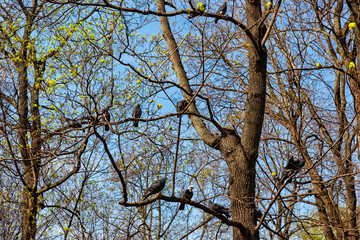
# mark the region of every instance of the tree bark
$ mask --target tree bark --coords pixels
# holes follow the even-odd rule
[[[256,188],[255,184],[256,164],[259,144],[264,116],[266,89],[266,72],[267,54],[265,50],[258,51],[255,46],[251,46],[249,52],[249,83],[243,133],[240,141],[235,133],[228,136],[221,141],[220,150],[225,157],[230,170],[229,185],[229,191],[231,199],[231,207],[233,216],[233,220],[238,221],[243,224],[247,231],[243,233],[234,228],[233,239],[259,239],[259,232],[254,230],[256,225],[255,209],[255,205],[254,201]]]
[[[19,63],[14,63],[18,72],[19,86],[19,99],[18,112],[19,116],[18,129],[19,146],[23,169],[23,181],[24,183],[22,203],[22,240],[35,239],[37,228],[37,223],[36,218],[38,210],[38,198],[37,187],[39,176],[40,164],[41,162],[39,156],[41,145],[41,138],[40,134],[41,126],[41,122],[39,108],[39,92],[31,88],[28,81],[28,64],[30,64],[28,50],[27,46],[28,46],[35,16],[27,16],[27,25],[24,30],[21,47],[19,51],[19,56],[21,60]],[[34,65],[37,81],[42,75],[39,65]],[[32,124],[29,120],[29,105],[32,119]],[[29,90],[31,90],[30,94],[31,99],[29,104]]]
[[[28,142],[28,135],[30,124],[28,120],[28,108],[29,104],[28,97],[28,92],[27,71],[26,62],[22,66],[18,66],[19,74],[19,96],[20,100],[19,109],[19,131],[18,136],[19,138],[20,150],[24,174],[24,179],[25,185],[23,190],[22,211],[22,240],[35,239],[37,226],[36,222],[37,208],[37,203],[38,197],[36,192],[37,190],[37,181],[39,173],[39,167],[36,159],[37,157],[32,154],[30,149],[31,147]]]

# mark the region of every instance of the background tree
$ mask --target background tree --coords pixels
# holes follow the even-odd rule
[[[276,24],[273,47],[270,52],[273,71],[273,77],[269,79],[269,101],[272,105],[268,113],[281,124],[281,132],[268,137],[270,141],[288,141],[299,156],[306,160],[306,167],[312,184],[311,188],[307,180],[299,184],[294,184],[288,203],[284,202],[278,204],[287,207],[288,211],[282,207],[279,208],[285,218],[277,218],[277,228],[286,239],[296,232],[291,230],[291,223],[295,221],[303,225],[297,228],[307,230],[308,236],[313,236],[312,230],[321,227],[326,239],[358,239],[357,222],[355,179],[357,161],[352,160],[357,157],[356,128],[356,93],[351,100],[349,93],[354,93],[351,82],[354,76],[350,72],[355,70],[355,65],[349,69],[349,60],[345,61],[340,59],[337,51],[341,52],[348,37],[352,35],[348,27],[353,17],[348,18],[349,8],[343,1],[327,2],[323,5],[317,2],[307,4],[284,6],[284,13],[296,13],[286,15],[285,19],[280,15],[281,25]],[[315,205],[318,214],[314,215],[310,212],[302,218],[300,214],[294,214],[292,209],[294,197],[307,205]],[[347,56],[354,54],[352,50]],[[306,11],[308,14],[299,14]],[[317,21],[308,21],[313,18]],[[293,32],[292,29],[301,29]],[[285,219],[285,223],[280,222]]]
[[[1,73],[4,80],[1,84],[1,211],[22,214],[8,214],[2,221],[1,235],[8,239],[16,239],[21,231],[24,239],[36,238],[95,239],[99,238],[144,239],[184,239],[188,238],[211,239],[288,239],[295,238],[358,239],[356,190],[358,166],[357,115],[357,77],[359,18],[356,3],[339,1],[334,2],[294,2],[281,6],[281,2],[229,1],[226,15],[220,16],[215,14],[222,2],[175,2],[176,10],[161,0],[154,2],[137,2],[97,1],[2,3],[1,28]],[[307,164],[284,185],[279,182],[282,170],[291,156],[304,159]],[[141,201],[145,190],[155,181],[166,176],[168,180],[162,193]],[[194,186],[194,198],[186,203],[185,211],[178,211],[179,196],[190,184]],[[231,220],[207,208],[209,200],[231,208]],[[132,112],[135,104],[141,104],[142,114],[138,128],[132,127]],[[184,99],[189,103],[180,117],[175,108],[177,102]],[[111,122],[104,122],[102,116],[104,110],[110,111]],[[109,125],[110,131],[104,132],[104,124]]]
[[[62,222],[60,234],[71,225],[72,219],[78,216],[78,203],[90,172],[79,174],[78,182],[73,178],[75,173],[79,173],[81,164],[84,167],[90,166],[88,160],[95,148],[88,148],[87,142],[93,133],[82,127],[81,123],[90,123],[95,119],[87,118],[81,118],[84,112],[77,110],[77,105],[83,105],[85,109],[92,106],[82,99],[82,94],[90,90],[88,85],[78,86],[79,80],[77,73],[84,70],[84,65],[81,54],[84,47],[75,40],[83,37],[79,33],[87,28],[82,22],[89,18],[95,11],[90,11],[82,14],[80,8],[60,9],[52,4],[47,4],[43,1],[21,2],[1,2],[2,11],[1,18],[1,50],[2,60],[1,105],[2,138],[1,151],[2,201],[5,205],[6,219],[12,219],[16,221],[5,222],[2,234],[6,239],[14,238],[18,240],[20,231],[23,239],[33,239],[37,236],[44,236],[49,229],[60,227],[55,222]],[[16,215],[12,212],[21,212],[21,219],[14,219]],[[45,209],[42,218],[37,214],[41,209]],[[83,156],[88,150],[90,155]],[[63,216],[67,223],[63,225]],[[65,182],[67,187],[61,187]],[[82,80],[83,84],[90,83]],[[84,56],[90,58],[92,54]],[[98,69],[104,68],[99,65]]]

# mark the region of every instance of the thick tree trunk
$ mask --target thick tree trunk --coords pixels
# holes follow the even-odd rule
[[[238,229],[234,227],[233,238],[237,240],[240,239],[259,239],[259,232],[254,230],[257,222],[255,211],[255,202],[254,204],[256,184],[255,186],[256,164],[259,144],[264,116],[266,89],[266,69],[267,55],[265,51],[258,52],[255,48],[250,48],[249,55],[249,76],[250,74],[246,112],[244,122],[243,134],[240,140],[236,133],[230,134],[222,138],[220,149],[226,158],[227,163],[230,171],[229,184],[229,191],[231,199],[231,205],[233,220],[240,222],[244,225],[246,232],[242,232]]]
[[[358,142],[357,140],[358,155],[358,159],[360,159],[360,133],[359,135],[360,129],[360,66],[359,68],[360,60],[360,11],[360,1],[352,1],[346,0],[348,5],[353,19],[357,26],[354,30],[355,36],[354,44],[354,48],[355,58],[358,66],[354,69],[352,73],[357,79],[350,78],[350,83],[354,89],[353,91],[355,106],[357,126],[357,134]],[[354,239],[360,239],[359,231],[357,231],[358,227],[357,218],[357,199],[355,186],[354,175],[349,175],[347,182],[346,190],[347,196],[347,212],[350,218],[349,225],[350,231],[349,235],[355,235]],[[354,169],[353,163],[351,161],[346,163],[348,172],[353,173]]]
[[[38,170],[35,163],[32,159],[35,157],[31,154],[30,147],[28,143],[28,136],[27,134],[29,130],[30,124],[28,120],[28,107],[29,105],[28,96],[27,67],[24,65],[22,66],[18,66],[19,74],[19,98],[20,102],[19,107],[19,131],[19,146],[21,154],[24,175],[23,179],[25,183],[23,191],[22,210],[22,239],[24,240],[35,239],[36,231],[37,200],[36,191],[36,179],[38,174]]]
[[[352,145],[349,139],[350,135],[348,128],[346,126],[349,124],[346,118],[346,102],[345,83],[345,77],[343,73],[339,72],[336,76],[338,77],[335,79],[342,82],[338,86],[338,94],[335,95],[335,100],[338,111],[340,121],[339,128],[339,134],[343,135],[344,141],[345,156],[340,155],[340,151],[341,145],[338,147],[339,151],[337,155],[334,154],[336,159],[339,170],[343,177],[346,193],[346,216],[343,220],[344,224],[344,228],[350,229],[344,233],[347,239],[351,240],[355,240],[359,238],[359,235],[357,231],[357,215],[356,211],[357,201],[355,186],[354,172],[354,168],[351,156],[352,155],[351,150]],[[359,130],[359,122],[360,118],[357,113],[357,127]],[[360,110],[355,107],[356,111]],[[355,90],[359,91],[360,89]],[[357,100],[355,103],[359,101]]]
[[[244,225],[246,231],[242,232],[236,228],[233,229],[233,239],[240,240],[246,240],[259,239],[259,232],[254,230],[257,222],[255,211],[255,191],[256,187],[255,183],[256,167],[256,163],[258,155],[258,151],[265,111],[266,89],[266,77],[267,55],[266,49],[260,45],[263,36],[264,30],[263,26],[259,26],[259,20],[261,17],[261,3],[259,0],[251,1],[247,0],[246,10],[248,25],[251,33],[255,42],[250,41],[249,56],[249,82],[243,132],[241,140],[233,135],[224,139],[221,142],[221,151],[225,156],[230,170],[229,185],[229,192],[231,199],[231,205],[233,220],[238,221]]]
[[[19,146],[21,155],[23,170],[24,171],[23,178],[24,185],[22,203],[22,240],[36,239],[37,225],[36,219],[38,210],[38,200],[37,185],[39,177],[40,161],[39,157],[42,143],[40,134],[41,126],[41,121],[39,109],[39,93],[35,87],[31,91],[31,97],[30,108],[32,119],[32,123],[29,122],[29,102],[28,95],[30,87],[28,82],[27,69],[26,64],[20,63],[17,67],[19,74],[19,122],[18,126]],[[40,66],[36,65],[35,67],[36,75],[36,79],[40,79],[44,69],[40,70]],[[22,58],[25,60],[27,55],[25,49],[22,54]],[[28,134],[30,132],[30,140]]]
[[[37,209],[38,200],[36,194],[33,193],[26,190],[25,189],[23,193],[22,214],[22,240],[26,240],[35,239],[36,234],[37,230],[37,224],[36,219],[37,213],[38,207]]]
[[[345,185],[346,191],[346,207],[347,223],[349,230],[350,228],[349,235],[350,239],[359,239],[360,237],[358,232],[356,229],[358,228],[357,217],[357,199],[355,186],[354,171],[354,167],[351,159],[345,159],[345,169],[346,167],[345,174],[347,174],[343,177]],[[357,137],[358,159],[360,159],[360,144],[359,140],[360,140],[359,134],[360,130],[360,90],[359,81],[350,77],[350,83],[352,95],[353,95],[355,112],[356,112],[357,130]],[[357,75],[358,79],[360,79],[360,74]]]

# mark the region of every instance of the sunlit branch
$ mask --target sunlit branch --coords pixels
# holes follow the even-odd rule
[[[123,200],[122,200],[125,204],[127,201],[127,192],[126,183],[124,178],[120,170],[117,166],[115,161],[107,146],[106,140],[97,132],[95,128],[94,127],[94,132],[95,134],[100,140],[103,144],[105,151],[107,154],[113,167],[117,174],[121,182],[123,190]]]
[[[277,4],[276,8],[274,12],[273,18],[271,20],[269,27],[267,29],[266,33],[265,33],[261,42],[261,47],[263,47],[264,46],[267,39],[271,31],[276,19],[277,15],[279,11],[280,5],[281,7],[282,0],[279,0]]]
[[[172,196],[171,197],[158,194],[153,197],[149,199],[143,201],[137,202],[127,202],[127,203],[122,201],[118,203],[120,204],[127,207],[138,207],[147,205],[154,202],[158,200],[163,200],[169,202],[175,202],[179,203],[184,202],[189,205],[203,210],[205,212],[213,215],[221,220],[221,221],[229,226],[237,227],[241,231],[245,231],[245,230],[242,224],[238,222],[229,219],[223,215],[199,203],[183,198]]]
[[[40,194],[58,186],[65,182],[68,179],[73,175],[79,171],[81,166],[81,157],[85,151],[87,147],[87,144],[88,140],[92,134],[93,133],[88,133],[88,134],[85,138],[82,144],[78,154],[77,157],[77,165],[73,168],[74,169],[62,178],[56,182],[41,189],[37,192]]]

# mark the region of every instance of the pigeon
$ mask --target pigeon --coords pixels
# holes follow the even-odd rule
[[[152,183],[148,189],[146,191],[143,197],[143,201],[144,200],[150,196],[150,195],[158,193],[165,187],[165,184],[167,179],[165,176],[165,178],[158,180]]]
[[[225,14],[227,10],[227,1],[225,1],[219,8],[216,13],[217,15],[221,15],[221,16],[225,15]],[[217,23],[219,19],[220,18],[215,18],[215,23]]]
[[[282,171],[281,175],[281,179],[280,181],[282,185],[286,180],[287,179],[295,172],[301,169],[305,164],[305,160],[301,159],[293,158],[295,157],[291,156],[288,161],[286,165]]]
[[[140,118],[142,114],[141,107],[140,109],[140,104],[137,104],[134,109],[133,112],[133,118]],[[134,120],[133,122],[133,126],[135,127],[139,127],[138,126],[139,121],[138,120]]]
[[[289,159],[289,160],[286,166],[285,165],[285,169],[299,170],[303,167],[304,167],[305,163],[305,160],[296,158],[295,159],[292,155]]]
[[[193,196],[193,186],[191,185],[182,193],[181,197],[187,199],[187,200],[191,200],[191,199]],[[185,202],[181,202],[179,208],[179,210],[184,210],[185,206]]]
[[[107,123],[110,122],[110,112],[109,114],[108,110],[104,110],[102,116],[103,114],[103,121],[107,122],[106,123],[105,128],[105,131],[109,131],[109,125]]]
[[[67,119],[69,126],[69,127],[74,128],[82,128],[82,125],[79,120]],[[82,132],[86,131],[84,130],[86,129],[82,129]]]
[[[210,201],[209,202],[209,208],[217,212],[218,213],[223,214],[228,218],[230,218],[229,209],[230,208],[227,208],[221,205],[214,203]]]
[[[284,168],[281,173],[281,177],[280,182],[282,184],[291,176],[294,171],[294,170]],[[291,179],[287,181],[290,183],[291,181]]]
[[[82,127],[81,123],[77,120],[74,120],[70,119],[69,121],[68,119],[69,127],[76,128],[82,128]]]
[[[182,101],[178,101],[176,107],[177,112],[179,113],[185,109],[188,104],[189,103],[185,100],[180,100]],[[176,116],[179,118],[180,115]]]
[[[255,216],[257,219],[262,217],[262,213],[260,209],[257,207],[255,209]]]

